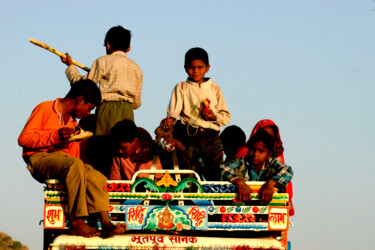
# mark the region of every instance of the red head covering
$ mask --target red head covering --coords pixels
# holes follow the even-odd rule
[[[269,126],[274,130],[275,135],[274,148],[280,150],[274,150],[277,152],[274,152],[276,157],[278,157],[284,164],[284,158],[282,152],[283,151],[281,138],[280,135],[278,126],[271,120],[267,119],[263,119],[258,122],[253,129],[250,136],[248,140],[245,144],[244,146],[240,147],[236,155],[236,158],[244,158],[248,152],[248,151],[247,147],[251,137],[257,132],[261,129],[266,127]]]

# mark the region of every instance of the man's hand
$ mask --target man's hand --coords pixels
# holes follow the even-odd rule
[[[167,129],[172,127],[175,121],[175,118],[171,117],[169,117],[164,119],[160,122],[160,126],[164,129]]]
[[[237,178],[233,180],[232,183],[237,185],[238,187],[238,198],[243,202],[250,202],[251,200],[251,196],[252,190],[242,179],[238,178]]]
[[[71,135],[75,133],[75,129],[74,128],[66,127],[62,127],[64,128],[60,128],[58,131],[59,136],[61,141],[63,142],[67,141],[70,137]]]
[[[62,62],[68,66],[72,65],[73,63],[73,61],[70,55],[68,54],[70,53],[66,53],[66,58],[60,57]]]
[[[276,184],[277,183],[273,180],[271,179],[267,181],[266,184],[263,185],[259,192],[260,197],[261,199],[261,203],[263,204],[267,204],[272,200],[274,191],[274,187]]]
[[[216,117],[213,112],[210,108],[207,109],[205,108],[202,109],[202,114],[203,118],[207,121],[216,121],[217,118]]]

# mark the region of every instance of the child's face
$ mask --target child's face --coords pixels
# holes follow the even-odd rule
[[[132,141],[134,142],[121,142],[118,149],[118,153],[122,158],[126,158],[134,156],[133,155],[136,151],[139,145],[139,140],[140,139],[136,138]]]
[[[204,78],[205,74],[209,71],[210,65],[206,65],[203,60],[198,59],[197,60],[193,60],[189,65],[185,66],[185,69],[190,79],[191,80],[195,82],[200,83],[204,82]]]
[[[91,103],[85,103],[84,99],[85,98],[82,97],[78,98],[77,103],[74,109],[73,114],[74,117],[79,119],[88,116],[95,107],[95,105]]]
[[[265,142],[259,141],[257,142],[249,148],[250,163],[255,167],[261,167],[266,160],[271,156],[268,149],[264,143]]]

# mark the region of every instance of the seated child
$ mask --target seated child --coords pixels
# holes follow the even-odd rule
[[[107,178],[80,159],[80,142],[71,140],[70,136],[74,134],[77,123],[76,119],[80,119],[88,116],[95,107],[100,104],[101,98],[100,92],[96,84],[89,80],[82,80],[72,85],[70,90],[64,98],[57,98],[56,100],[44,102],[38,105],[33,111],[18,139],[18,143],[23,149],[22,155],[32,176],[38,181],[43,183],[48,179],[58,179],[64,183],[66,188],[66,201],[71,223],[71,234],[86,237],[92,237],[100,235],[106,237],[116,234],[125,233],[126,225],[122,223],[115,225],[111,222],[108,214],[109,208],[109,197],[108,193],[104,187]],[[85,218],[91,214],[96,214],[100,217],[102,228],[101,233],[85,223]]]
[[[153,152],[155,144],[150,135],[145,129],[136,126],[134,122],[130,120],[125,120],[117,123],[111,130],[111,137],[114,148],[114,154],[109,179],[112,180],[131,180],[135,172],[146,169],[151,169],[153,161]],[[159,158],[156,163],[155,169],[162,169],[162,168]],[[138,178],[143,177],[149,177],[149,174],[138,174]],[[162,174],[155,174],[156,179],[162,178]]]
[[[223,150],[226,156],[224,163],[225,162],[226,163],[234,159],[236,159],[236,154],[239,148],[244,145],[246,140],[246,136],[243,130],[239,127],[235,125],[232,125],[227,127],[221,132],[220,137],[223,146]]]
[[[185,70],[188,75],[188,79],[177,84],[173,91],[167,111],[167,117],[161,121],[160,126],[165,129],[172,127],[179,116],[183,129],[183,134],[179,135],[179,139],[187,149],[182,152],[182,158],[183,166],[180,168],[193,170],[203,175],[206,180],[219,180],[218,169],[223,160],[223,152],[219,135],[220,131],[220,126],[225,126],[230,120],[230,113],[227,107],[222,93],[220,87],[209,78],[205,78],[205,74],[209,71],[210,66],[207,52],[201,48],[191,48],[185,55]],[[199,164],[198,159],[202,159],[204,164]]]
[[[266,182],[259,191],[260,198],[262,203],[269,203],[272,199],[274,191],[274,186],[284,191],[286,186],[290,181],[293,175],[292,168],[284,164],[275,157],[271,156],[273,155],[274,142],[272,136],[263,130],[260,130],[252,136],[247,144],[248,148],[248,153],[244,158],[240,158],[221,166],[223,170],[221,173],[223,180],[228,180],[238,186],[238,198],[242,201],[247,202],[251,200],[252,189],[244,182],[247,181],[266,181]]]
[[[274,141],[274,145],[273,156],[278,158],[282,163],[285,163],[283,153],[284,150],[278,126],[271,120],[267,119],[263,119],[258,122],[254,127],[251,133],[250,138],[259,130],[263,130],[270,134],[273,137]],[[295,212],[292,199],[293,197],[293,189],[292,182],[293,181],[289,182],[286,188],[286,191],[289,195],[289,215],[292,216],[296,213]],[[249,140],[247,143],[238,150],[235,158],[241,158],[245,157],[248,151],[246,144],[248,144]]]
[[[258,122],[254,127],[252,131],[249,140],[245,143],[248,144],[250,139],[257,131],[262,130],[263,130],[270,134],[273,138],[274,139],[274,143],[273,156],[278,157],[280,161],[284,162],[283,152],[284,150],[280,135],[278,126],[271,120],[267,119],[263,119]],[[243,146],[239,148],[236,154],[236,158],[242,158],[246,156],[248,150],[246,145],[243,145]]]

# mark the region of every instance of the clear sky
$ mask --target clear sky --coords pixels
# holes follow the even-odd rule
[[[43,217],[43,186],[31,177],[21,157],[21,149],[17,143],[17,138],[32,110],[40,102],[65,96],[70,86],[64,74],[65,67],[57,56],[30,43],[29,38],[40,40],[63,52],[69,52],[74,59],[90,67],[96,58],[105,54],[103,42],[106,31],[112,26],[121,25],[131,30],[133,35],[129,57],[139,64],[144,74],[142,105],[135,113],[136,123],[152,133],[164,117],[172,89],[178,82],[186,79],[183,64],[185,51],[193,47],[203,47],[209,53],[211,67],[208,74],[221,88],[232,116],[231,125],[239,125],[249,135],[254,125],[261,119],[272,119],[279,126],[284,144],[286,163],[292,166],[295,174],[293,181],[296,215],[290,219],[295,224],[288,235],[294,249],[373,249],[374,211],[375,204],[372,191],[375,168],[372,158],[375,152],[375,2],[371,0],[295,0],[234,0],[174,1],[170,0],[98,1],[48,1],[0,0],[0,73],[1,77],[0,110],[1,117],[0,168],[0,230],[33,249],[42,249],[43,227],[38,223]]]

